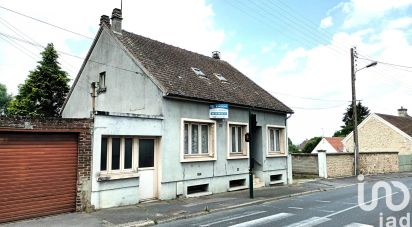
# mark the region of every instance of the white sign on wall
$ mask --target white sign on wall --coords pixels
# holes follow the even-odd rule
[[[227,119],[229,115],[229,105],[227,104],[211,104],[209,107],[209,118],[216,119]]]

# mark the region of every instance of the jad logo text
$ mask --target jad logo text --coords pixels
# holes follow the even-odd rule
[[[410,194],[407,186],[401,182],[397,181],[390,181],[390,183],[383,181],[379,181],[373,184],[371,189],[372,195],[370,201],[365,202],[365,189],[364,176],[359,174],[358,179],[359,180],[358,187],[358,205],[362,210],[366,211],[370,211],[374,210],[377,206],[380,199],[385,199],[385,202],[388,209],[395,212],[400,212],[405,209],[408,205],[410,201]],[[381,212],[379,215],[379,227],[393,227],[397,226],[402,227],[410,227],[410,214],[409,212],[404,216],[398,218],[393,216],[389,216],[385,218]],[[402,201],[398,204],[393,204],[393,195],[397,194],[402,192],[403,196]],[[379,191],[383,189],[385,193],[379,197]],[[392,188],[397,188],[401,191],[393,192]]]

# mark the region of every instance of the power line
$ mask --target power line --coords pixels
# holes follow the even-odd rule
[[[43,20],[39,19],[33,17],[16,11],[5,7],[0,5],[0,8],[27,18],[37,21],[42,23],[59,29],[76,35],[89,39],[93,40],[93,38],[79,33],[62,27],[57,25],[52,24]]]
[[[316,101],[334,102],[350,102],[347,100],[341,100],[325,99],[315,98],[299,96],[294,95],[290,94],[283,93],[271,91],[268,92],[272,93],[286,96],[288,96],[296,98],[311,100]]]

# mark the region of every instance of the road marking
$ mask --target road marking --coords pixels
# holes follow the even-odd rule
[[[294,209],[301,210],[305,208],[297,207],[289,207],[287,208]]]
[[[279,220],[293,215],[295,214],[285,213],[279,213],[277,214],[276,214],[265,217],[258,219],[245,222],[230,226],[231,227],[247,227],[255,225],[260,225],[270,223],[270,222]]]
[[[313,226],[318,225],[325,222],[330,220],[329,218],[321,217],[312,217],[312,218],[295,223],[292,224],[285,227],[309,227]]]
[[[319,200],[314,200],[317,202],[326,203],[330,203],[332,201]]]
[[[245,217],[251,216],[263,213],[265,213],[268,211],[255,211],[257,212],[246,213],[240,215],[234,216],[227,218],[228,217],[224,218],[218,219],[218,221],[216,221],[199,225],[199,226],[203,227],[207,227],[216,224],[228,221],[230,221],[238,219]]]
[[[373,227],[373,225],[370,225],[358,223],[352,223],[344,226],[345,227]]]
[[[336,211],[326,210],[318,209],[318,211],[329,213],[332,213]]]
[[[354,202],[341,202],[344,204],[351,205],[355,205],[359,203]]]

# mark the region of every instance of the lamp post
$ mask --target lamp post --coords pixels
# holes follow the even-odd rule
[[[364,67],[357,70],[355,68],[355,62],[357,57],[356,48],[354,47],[355,48],[351,48],[351,67],[352,95],[352,99],[354,128],[353,132],[354,144],[355,173],[357,177],[360,173],[359,162],[360,164],[359,149],[357,123],[357,114],[356,95],[355,83],[356,79],[356,72],[358,72],[366,68],[372,67],[377,65],[377,62],[375,61],[369,64]]]

